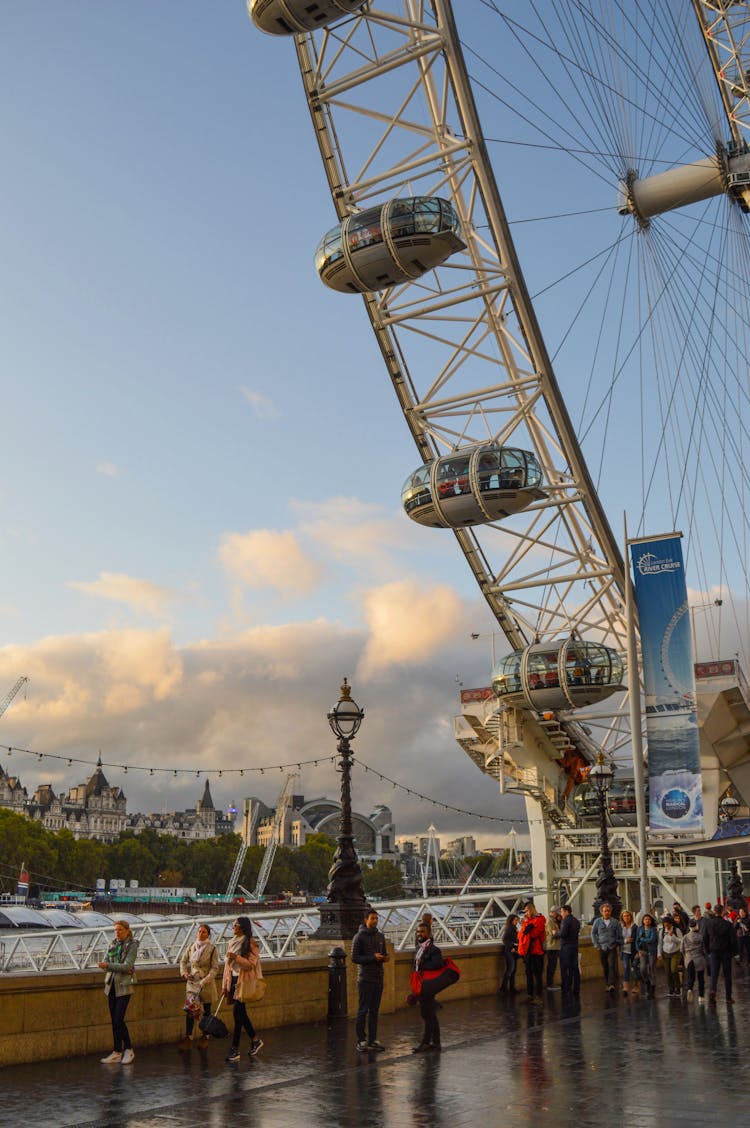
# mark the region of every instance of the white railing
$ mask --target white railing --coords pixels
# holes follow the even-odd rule
[[[478,894],[377,902],[379,925],[398,951],[410,948],[414,942],[417,923],[426,912],[433,916],[433,935],[438,943],[472,946],[499,942],[506,919],[534,892],[528,888],[508,887]],[[0,973],[19,974],[98,970],[97,964],[104,959],[113,939],[112,929],[106,927],[68,928],[56,930],[3,930],[0,946]],[[195,937],[201,918],[173,917],[168,920],[134,923],[131,930],[139,942],[137,967],[177,967],[183,954]],[[296,955],[297,941],[318,929],[320,912],[313,906],[296,910],[252,913],[251,917],[262,958],[274,960]],[[236,914],[211,919],[212,939],[223,959]]]

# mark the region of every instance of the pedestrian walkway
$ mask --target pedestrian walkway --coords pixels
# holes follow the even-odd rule
[[[244,1055],[238,1066],[223,1063],[228,1041],[210,1043],[208,1050],[180,1053],[174,1046],[137,1050],[135,1065],[107,1067],[93,1057],[0,1069],[0,1123],[5,1128],[38,1123],[55,1128],[210,1128],[217,1126],[264,1128],[380,1128],[494,1128],[495,1124],[538,1128],[542,1116],[558,1128],[600,1128],[604,1120],[647,1128],[651,1125],[745,1125],[750,1062],[750,986],[735,989],[736,1005],[701,1006],[663,997],[652,1001],[608,997],[600,982],[585,984],[580,1004],[564,1003],[559,992],[546,992],[543,1005],[528,1003],[524,995],[450,1002],[447,992],[440,1015],[444,1046],[442,1054],[411,1055],[420,1031],[419,1014],[414,1009],[381,1017],[380,1034],[386,1053],[356,1055],[353,1023],[317,1024],[261,1032],[266,1044],[256,1060]]]

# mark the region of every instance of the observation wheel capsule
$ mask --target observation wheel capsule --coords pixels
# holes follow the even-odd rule
[[[282,0],[246,0],[249,14],[255,24],[261,31],[275,35],[291,35],[315,30],[345,16],[353,14],[365,4],[364,0]]]
[[[468,450],[459,450],[425,464],[409,475],[402,490],[402,504],[407,515],[417,523],[431,527],[459,528],[496,521],[527,508],[532,502],[546,496],[541,488],[542,470],[534,453],[514,448],[501,446],[493,441]]]
[[[411,197],[404,199],[395,199],[346,217],[323,237],[315,253],[315,264],[322,281],[330,288],[339,292],[361,293],[379,291],[396,284],[414,280],[440,265],[454,253],[464,249],[458,217],[452,203],[437,197]]]
[[[554,711],[593,705],[624,689],[623,682],[624,667],[620,655],[614,650],[601,644],[569,638],[565,640],[534,644],[522,650],[512,652],[500,661],[493,672],[492,684],[497,697],[511,704],[524,704],[536,711]]]

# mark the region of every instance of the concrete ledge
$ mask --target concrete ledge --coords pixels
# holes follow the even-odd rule
[[[105,1052],[111,1049],[111,1028],[101,972],[67,972],[0,979],[0,1066]],[[254,1024],[260,1029],[325,1021],[328,1007],[328,956],[316,956],[264,962],[263,968],[268,984],[265,1000],[250,1007]],[[138,983],[127,1013],[127,1023],[135,1046],[143,1046],[175,1042],[184,1034],[184,984],[176,969],[137,969]],[[451,955],[461,970],[461,978],[446,994],[446,1000],[486,996],[496,992],[505,967],[499,944],[468,949],[441,945],[446,955]],[[411,950],[395,954],[389,945],[392,958],[386,965],[381,1012],[390,1014],[405,1007],[414,955]],[[598,955],[588,944],[581,947],[582,977],[587,980],[601,975]],[[347,960],[348,1015],[353,1016],[357,1007],[357,967]],[[523,966],[516,977],[519,988],[525,986]],[[223,1009],[222,1016],[231,1027],[231,1010]]]

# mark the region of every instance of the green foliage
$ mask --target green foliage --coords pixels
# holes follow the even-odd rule
[[[363,881],[365,892],[369,895],[387,899],[394,899],[404,896],[403,879],[400,867],[395,863],[386,859],[381,859],[363,870]]]
[[[464,866],[471,872],[476,865],[477,867],[474,877],[479,878],[485,877],[496,864],[496,860],[493,856],[485,854],[482,854],[470,857],[465,857],[463,861]]]
[[[66,889],[92,891],[98,878],[136,880],[143,886],[175,886],[195,887],[199,893],[224,893],[240,846],[240,837],[234,834],[193,842],[159,834],[150,827],[138,835],[126,830],[111,845],[86,838],[76,840],[68,829],[55,832],[47,831],[41,823],[0,808],[0,888],[13,892],[21,865],[24,861],[31,874],[33,893]],[[325,890],[335,847],[333,840],[325,834],[311,834],[302,848],[296,850],[280,847],[277,851],[266,892],[270,895],[301,890],[315,896]],[[239,883],[251,890],[255,888],[264,853],[264,848],[251,847],[247,852]]]

